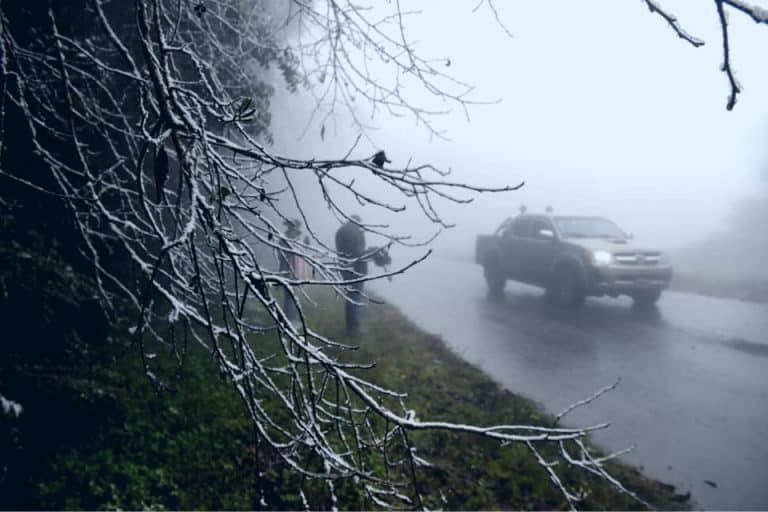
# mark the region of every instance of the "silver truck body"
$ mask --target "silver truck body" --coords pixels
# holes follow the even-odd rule
[[[507,278],[513,280],[545,288],[557,302],[574,305],[580,304],[586,296],[607,296],[629,295],[637,302],[647,304],[655,302],[669,285],[673,272],[672,267],[665,254],[656,249],[638,244],[611,222],[599,217],[566,217],[525,214],[506,220],[493,235],[482,235],[477,238],[475,261],[484,266],[486,279],[492,292],[500,292]]]

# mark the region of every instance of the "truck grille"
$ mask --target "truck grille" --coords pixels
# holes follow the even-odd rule
[[[657,265],[661,259],[661,254],[657,252],[643,252],[639,253],[615,253],[614,258],[617,263],[621,265],[648,266]]]

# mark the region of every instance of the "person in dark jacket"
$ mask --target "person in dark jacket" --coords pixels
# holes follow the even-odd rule
[[[341,272],[342,277],[345,281],[358,279],[366,276],[368,272],[368,264],[365,255],[366,244],[364,231],[361,225],[361,220],[359,216],[353,215],[350,220],[338,229],[335,236],[336,251],[342,259],[343,270]],[[363,297],[364,282],[351,283],[346,287],[347,299],[345,305],[346,327],[348,333],[352,334],[359,331],[361,311],[361,304]]]

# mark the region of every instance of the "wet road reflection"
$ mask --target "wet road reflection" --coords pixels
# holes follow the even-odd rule
[[[609,421],[614,426],[598,434],[595,441],[611,450],[634,444],[638,447],[624,459],[644,468],[647,475],[677,486],[683,492],[690,490],[700,507],[722,509],[768,509],[768,407],[768,306],[667,292],[655,308],[633,309],[630,299],[589,299],[582,310],[570,312],[550,307],[539,289],[510,283],[501,298],[488,297],[480,268],[467,263],[439,259],[390,283],[377,283],[374,290],[404,311],[425,330],[442,335],[447,345],[511,390],[532,398],[553,414],[620,378],[620,386],[597,402],[570,415],[570,423],[582,425]],[[716,482],[715,488],[704,481]]]

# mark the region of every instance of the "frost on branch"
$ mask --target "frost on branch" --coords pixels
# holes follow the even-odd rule
[[[19,417],[22,413],[23,409],[22,405],[12,400],[8,399],[2,395],[0,395],[0,411],[3,415],[15,417]]]
[[[736,104],[738,94],[742,92],[742,87],[736,78],[732,65],[731,56],[729,25],[727,6],[748,16],[758,24],[768,24],[768,9],[742,0],[713,0],[714,4],[708,4],[716,10],[720,26],[723,51],[723,62],[720,70],[725,73],[728,79],[730,90],[726,105],[727,110],[732,110]],[[670,13],[655,0],[643,0],[651,12],[660,15],[680,37],[695,47],[704,46],[704,41],[690,34],[683,29],[675,16]]]
[[[269,83],[260,80],[268,68],[277,68],[291,89],[307,81],[323,85],[315,90],[320,113],[364,99],[375,109],[411,115],[428,126],[429,111],[409,102],[403,84],[415,84],[449,104],[464,108],[470,88],[444,74],[444,60],[425,59],[414,51],[403,22],[409,15],[395,2],[384,15],[344,1],[310,3],[294,0],[282,17],[266,3],[223,0],[198,4],[173,0],[137,0],[133,2],[84,1],[36,3],[26,12],[9,3],[0,4],[3,128],[12,111],[26,124],[13,129],[27,132],[37,165],[0,169],[3,178],[28,186],[65,204],[80,236],[79,250],[91,265],[103,308],[114,317],[131,315],[130,333],[143,360],[145,375],[161,390],[166,385],[156,367],[162,357],[176,357],[181,365],[189,343],[208,349],[222,377],[232,384],[253,422],[257,448],[277,454],[286,466],[310,480],[325,481],[333,499],[336,481],[349,478],[379,506],[422,506],[422,498],[412,482],[416,467],[429,463],[417,456],[408,433],[425,429],[454,431],[529,446],[573,506],[579,496],[557,477],[558,468],[541,456],[541,445],[554,446],[561,462],[567,461],[622,487],[605,473],[602,459],[593,459],[583,442],[589,432],[606,424],[582,429],[520,425],[481,426],[421,420],[406,407],[404,394],[381,387],[361,376],[369,366],[347,362],[345,352],[352,348],[322,335],[306,319],[307,285],[324,286],[344,298],[348,284],[381,276],[343,280],[340,270],[343,259],[316,236],[294,183],[298,176],[313,176],[331,213],[344,221],[350,218],[338,196],[351,195],[358,203],[395,214],[414,204],[439,229],[448,226],[435,207],[435,198],[465,204],[477,193],[512,190],[516,185],[495,190],[452,181],[448,173],[428,164],[392,167],[353,148],[341,158],[304,160],[274,153],[263,141],[267,140]],[[299,256],[312,268],[313,278],[297,279],[275,269],[272,251]],[[382,189],[402,200],[394,204],[341,178],[340,171],[347,169],[377,180]],[[303,242],[284,235],[279,226],[296,209],[311,238]],[[396,79],[385,84],[368,73],[364,59],[376,59]],[[392,233],[386,226],[362,226],[394,243],[409,243],[407,234]],[[298,318],[291,322],[281,305],[284,292],[298,300]],[[428,256],[424,257],[386,275],[398,274]]]

